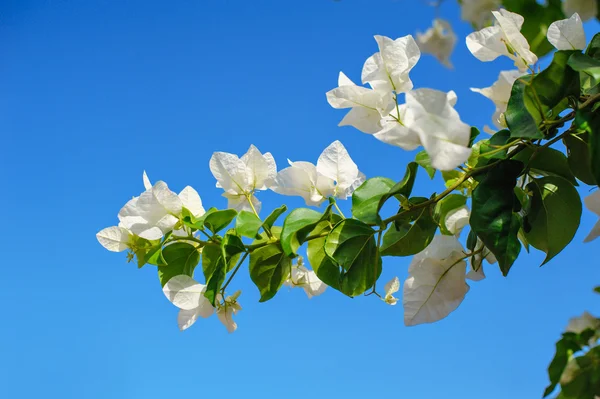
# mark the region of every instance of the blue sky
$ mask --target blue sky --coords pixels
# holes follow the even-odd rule
[[[301,290],[282,290],[270,303],[258,304],[258,292],[244,272],[233,283],[243,290],[237,332],[230,336],[216,319],[201,320],[183,334],[176,327],[177,311],[162,294],[155,270],[125,263],[125,255],[106,252],[95,240],[96,231],[115,224],[117,212],[127,199],[143,190],[141,175],[145,168],[153,181],[163,179],[177,192],[190,183],[200,192],[205,206],[226,206],[207,165],[213,151],[243,153],[251,143],[273,154],[281,167],[287,159],[315,161],[324,147],[339,138],[368,177],[383,175],[399,180],[413,154],[389,147],[353,129],[336,127],[344,112],[329,108],[324,93],[335,86],[340,69],[358,82],[363,61],[376,51],[374,33],[397,37],[427,29],[435,13],[423,1],[363,0],[311,0],[291,2],[282,0],[140,1],[47,1],[4,0],[0,8],[0,171],[5,189],[0,201],[4,221],[0,338],[0,384],[4,397],[93,398],[236,397],[249,398],[352,398],[369,397],[492,399],[540,397],[547,381],[546,370],[554,345],[569,318],[586,310],[600,314],[600,299],[590,290],[600,283],[596,254],[598,243],[580,244],[596,219],[587,212],[573,244],[543,269],[541,252],[521,257],[507,278],[502,278],[496,266],[487,268],[488,279],[472,286],[462,307],[438,324],[405,328],[401,306],[389,307],[372,297],[349,299],[331,290],[309,302]],[[453,58],[456,70],[448,70],[426,55],[411,74],[415,86],[457,91],[457,108],[466,122],[480,127],[489,124],[494,105],[467,88],[489,86],[509,61],[482,64],[469,54],[461,39]],[[409,259],[386,259],[383,278],[405,277]],[[470,27],[459,21],[457,5],[448,1],[441,10],[464,39]],[[266,211],[282,204],[301,206],[300,200],[266,193],[261,196]],[[442,187],[421,174],[415,193],[426,195]]]

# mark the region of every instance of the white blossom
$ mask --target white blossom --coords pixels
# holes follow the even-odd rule
[[[597,191],[590,195],[585,198],[584,201],[585,206],[591,211],[600,217],[600,190]],[[600,219],[594,226],[592,230],[583,242],[590,242],[594,240],[600,236]]]
[[[96,236],[100,244],[108,250],[114,252],[121,252],[126,250],[130,248],[132,235],[130,231],[123,227],[117,226],[112,226],[104,229],[97,233]]]
[[[564,0],[562,6],[563,4],[563,10],[566,16],[571,17],[573,14],[578,13],[583,21],[587,21],[594,18],[598,15],[598,7],[597,0]]]
[[[384,287],[385,295],[382,299],[384,302],[392,306],[396,305],[399,300],[392,295],[399,291],[400,286],[400,282],[398,278],[399,277],[395,277],[387,283]]]
[[[290,277],[285,281],[284,285],[291,287],[299,287],[303,288],[306,294],[309,299],[322,294],[328,286],[318,278],[315,272],[306,268],[302,257],[299,257],[296,265],[292,266]]]
[[[570,319],[566,328],[566,332],[572,332],[578,334],[580,334],[586,330],[589,329],[599,332],[597,335],[600,335],[600,320],[592,315],[588,312],[584,312],[581,316],[575,317]]]
[[[395,102],[391,91],[379,91],[356,85],[342,72],[340,72],[338,83],[339,87],[330,91],[326,94],[328,102],[333,108],[340,109],[352,108],[339,124],[339,126],[353,126],[363,132],[371,134],[381,130],[381,119],[389,114],[395,106]]]
[[[506,121],[504,117],[504,113],[507,109],[509,98],[510,100],[513,85],[516,80],[523,75],[519,70],[501,71],[498,78],[498,80],[490,87],[478,89],[479,88],[471,88],[472,91],[481,94],[495,103],[496,109],[492,118],[495,126],[499,129],[507,128]]]
[[[418,32],[416,40],[421,52],[430,54],[434,56],[445,66],[449,68],[452,68],[450,57],[456,45],[457,37],[448,21],[441,19],[435,19],[432,26],[424,33]]]
[[[447,213],[444,222],[444,224],[447,230],[454,235],[459,236],[465,226],[469,225],[470,212],[469,208],[465,205],[451,211]]]
[[[237,323],[233,320],[233,316],[237,314],[238,311],[242,310],[242,308],[237,301],[238,296],[239,298],[240,290],[233,295],[228,297],[221,303],[218,304],[217,311],[217,317],[226,328],[229,333],[233,333],[238,328]],[[221,302],[222,296],[219,294],[217,299]]]
[[[273,156],[269,153],[261,154],[259,150],[252,144],[246,153],[240,159],[237,155],[223,152],[215,152],[211,158],[210,163],[210,169],[213,175],[217,180],[216,186],[225,190],[224,196],[229,200],[228,207],[237,210],[251,210],[250,199],[257,212],[260,211],[261,203],[254,196],[255,191],[261,190],[265,190],[270,187],[277,173],[276,164]]]
[[[400,93],[412,90],[413,84],[409,77],[409,73],[419,60],[421,54],[418,46],[414,39],[411,35],[406,36],[393,40],[387,37],[378,35],[374,37],[378,44],[380,51],[376,53],[365,62],[362,73],[362,80],[363,84],[369,83],[375,90]]]
[[[458,113],[454,108],[457,97],[453,91],[446,93],[431,89],[417,89],[406,94],[406,103],[399,107],[401,113],[394,114],[398,119],[389,118],[383,122],[385,129],[373,135],[378,139],[389,144],[411,151],[422,145],[430,156],[434,168],[440,170],[452,170],[467,160],[471,153],[471,148],[468,147],[470,138],[470,126],[461,121]]]
[[[214,314],[214,309],[209,300],[203,295],[206,289],[205,285],[197,283],[194,279],[186,275],[181,275],[171,278],[162,289],[166,297],[176,306],[181,309],[178,315],[178,326],[182,331],[188,328],[195,323],[198,317],[207,318]]]
[[[425,323],[431,323],[445,318],[461,304],[469,288],[465,280],[466,270],[466,265],[463,248],[455,236],[449,236],[437,235],[427,248],[419,254],[415,255],[409,267],[409,276],[404,284],[403,302],[405,315],[404,320],[407,327]]]
[[[341,199],[345,199],[352,194],[355,189],[365,181],[365,176],[360,171],[341,142],[335,141],[323,151],[318,160],[317,165],[307,162],[295,162],[289,161],[290,167],[281,170],[277,175],[271,190],[283,195],[302,196],[308,206],[319,206],[326,198],[334,196]]]
[[[488,263],[493,264],[497,263],[497,260],[495,256],[488,248],[484,246],[483,242],[478,238],[475,248],[476,252],[481,250],[481,252],[474,255],[470,258],[469,266],[469,270],[466,276],[467,279],[474,281],[480,281],[486,278],[483,266],[483,262],[485,259]]]
[[[526,38],[520,32],[525,19],[520,15],[503,9],[499,11],[493,11],[492,13],[496,21],[495,25],[470,34],[466,40],[467,46],[471,53],[481,61],[487,62],[492,61],[503,55],[508,57],[515,62],[515,66],[521,70],[526,70],[528,66],[537,63],[537,57],[531,50]]]
[[[481,29],[490,23],[493,19],[491,11],[498,10],[501,5],[501,0],[462,0],[461,7],[461,16],[462,20],[469,22],[474,25],[477,29]]]
[[[585,49],[587,44],[583,24],[581,19],[578,13],[574,13],[569,19],[560,20],[552,23],[548,29],[547,36],[548,41],[558,50],[581,50]]]

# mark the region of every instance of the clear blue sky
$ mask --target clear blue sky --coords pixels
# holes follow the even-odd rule
[[[315,161],[322,148],[340,138],[364,173],[371,177],[382,174],[399,180],[413,155],[391,147],[353,129],[336,127],[344,112],[329,108],[324,93],[335,86],[340,69],[358,82],[363,61],[376,51],[374,33],[397,37],[428,28],[434,13],[423,0],[330,0],[90,1],[51,1],[3,0],[0,8],[0,171],[3,183],[3,251],[0,336],[0,396],[8,398],[168,398],[189,397],[250,398],[360,398],[365,397],[495,399],[540,397],[547,381],[546,370],[554,345],[569,318],[586,310],[600,314],[600,299],[590,292],[600,281],[597,256],[598,243],[580,244],[596,219],[587,212],[574,244],[543,269],[538,267],[544,257],[539,253],[521,257],[507,279],[494,267],[487,267],[488,280],[472,285],[464,305],[438,324],[404,328],[402,306],[390,307],[372,298],[349,299],[331,290],[309,302],[302,290],[282,290],[270,303],[258,304],[258,293],[245,272],[234,283],[244,291],[238,331],[230,336],[216,318],[201,321],[182,334],[176,326],[177,309],[165,299],[152,266],[139,270],[121,254],[108,253],[96,241],[95,232],[116,223],[117,210],[132,196],[142,192],[141,172],[146,169],[153,180],[163,179],[177,192],[189,183],[199,191],[206,206],[226,206],[207,166],[213,150],[243,153],[251,143],[273,154],[281,167],[287,159]],[[494,105],[467,88],[489,86],[509,61],[481,64],[468,53],[462,38],[453,57],[455,71],[446,70],[431,57],[424,56],[411,75],[416,86],[457,91],[463,120],[480,127],[489,124]],[[405,277],[409,259],[386,259],[383,278]],[[441,9],[463,38],[470,28],[458,20],[458,9],[451,1]],[[296,207],[302,202],[270,193],[261,196],[266,210],[284,203]],[[425,196],[441,188],[441,182],[429,183],[424,173],[415,192]]]

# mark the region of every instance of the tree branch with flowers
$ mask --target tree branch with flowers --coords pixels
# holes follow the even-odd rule
[[[214,153],[208,165],[228,203],[224,209],[205,209],[197,192],[188,186],[177,195],[162,180],[153,184],[143,172],[144,192],[126,203],[118,214],[119,225],[101,230],[96,237],[108,251],[128,251],[128,260],[156,267],[164,295],[179,309],[178,326],[183,330],[215,313],[230,333],[237,329],[233,316],[241,310],[239,290],[235,291],[235,276],[247,267],[263,303],[274,298],[283,285],[302,288],[309,298],[322,294],[328,286],[349,297],[372,296],[394,306],[401,284],[397,277],[382,285],[379,281],[385,257],[412,257],[401,295],[406,326],[435,322],[448,316],[462,303],[470,288],[467,281],[478,282],[485,278],[484,267],[496,263],[506,277],[524,249],[544,251],[546,264],[570,244],[579,228],[584,206],[600,216],[600,190],[582,199],[577,188],[580,184],[597,187],[600,175],[600,34],[587,43],[582,22],[599,14],[596,1],[550,1],[545,6],[534,1],[461,0],[462,16],[477,30],[466,38],[466,47],[479,61],[490,62],[504,55],[514,61],[515,70],[499,72],[498,80],[487,88],[471,89],[495,102],[494,128],[486,127],[487,138],[463,120],[455,109],[457,94],[426,88],[414,89],[409,75],[423,53],[434,55],[445,67],[452,67],[451,54],[458,40],[448,22],[438,18],[426,32],[394,39],[375,35],[378,51],[365,61],[359,87],[340,71],[337,87],[325,94],[331,107],[349,110],[338,125],[350,126],[383,142],[410,151],[423,148],[407,166],[404,178],[399,182],[383,177],[366,178],[339,140],[324,149],[317,162],[293,161],[279,171],[272,155],[251,146],[243,156],[221,152]],[[600,353],[596,344],[600,335],[600,320],[587,313],[571,321],[549,369],[550,384],[545,393],[547,397],[560,385],[559,398],[591,398],[600,395]],[[289,211],[284,204],[263,218],[257,192],[267,190],[286,196],[302,196],[307,207]],[[439,171],[446,185],[440,192],[423,196],[412,193],[420,170],[432,179]],[[344,215],[337,201],[351,199],[351,215]],[[537,59],[554,51],[548,67],[541,69]],[[600,236],[600,221],[585,240],[589,242]],[[397,212],[385,214],[392,203]]]

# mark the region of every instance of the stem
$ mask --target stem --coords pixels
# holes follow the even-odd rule
[[[242,257],[238,263],[238,264],[231,275],[227,281],[223,286],[221,290],[223,296],[225,295],[225,291],[228,286],[239,269],[242,265],[249,254],[247,251]]]
[[[590,97],[583,103],[577,108],[580,109],[580,110],[586,108],[586,107],[600,99],[600,94],[597,94]]]
[[[245,196],[253,212],[258,219],[262,221],[262,220],[259,215],[254,206],[252,200],[253,193],[246,193]],[[273,236],[270,230],[267,226],[263,226],[263,228],[269,238],[273,238]]]
[[[260,243],[251,245],[246,245],[245,248],[250,252],[263,247],[276,243],[280,241],[279,239],[273,239],[275,240],[271,240],[264,242]],[[314,235],[309,236],[305,239],[305,243],[306,242],[317,239],[326,237],[329,233],[330,232],[324,232],[326,233],[322,233]]]
[[[342,211],[339,207],[335,201],[333,204],[336,209],[340,215],[341,216],[345,219],[346,218]]]
[[[187,236],[183,237],[171,236],[170,241],[192,241],[197,243],[203,246],[212,245],[219,245],[215,242],[211,241],[204,241],[199,239],[195,237],[191,237]]]

